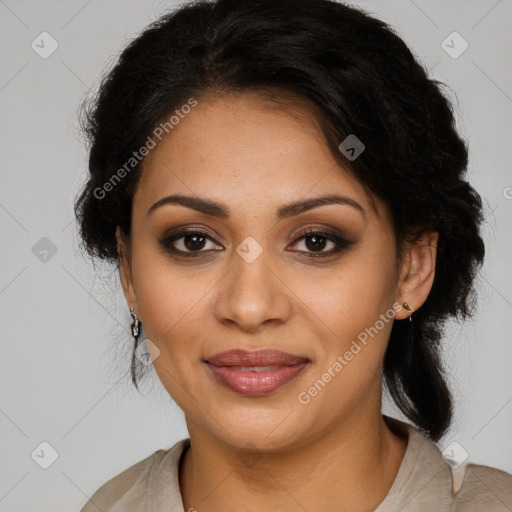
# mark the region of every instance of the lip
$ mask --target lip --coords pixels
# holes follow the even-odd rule
[[[236,349],[216,354],[205,361],[210,371],[219,383],[244,396],[260,396],[268,394],[287,384],[297,377],[309,364],[310,360],[304,357],[275,350],[248,351]],[[253,368],[271,366],[272,368]]]
[[[249,351],[241,349],[235,349],[216,354],[206,360],[209,363],[218,366],[246,366],[293,365],[309,361],[307,358],[284,352],[270,349],[254,351]]]

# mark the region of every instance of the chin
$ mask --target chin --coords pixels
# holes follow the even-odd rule
[[[238,408],[234,407],[227,412],[225,407],[222,413],[222,420],[221,425],[215,422],[210,425],[216,436],[220,438],[227,444],[241,449],[250,446],[262,451],[276,451],[293,445],[303,439],[307,434],[305,430],[304,416],[298,417],[297,412],[281,405],[280,409],[264,407],[257,408],[253,407],[247,408],[242,407]]]

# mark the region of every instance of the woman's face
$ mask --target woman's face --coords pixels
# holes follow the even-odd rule
[[[358,420],[380,411],[381,367],[400,291],[401,275],[397,265],[394,235],[388,214],[378,200],[379,216],[373,211],[363,188],[334,162],[313,118],[263,106],[261,101],[246,94],[201,100],[148,156],[133,202],[131,269],[124,261],[122,274],[125,296],[143,323],[145,335],[159,350],[153,365],[166,390],[184,411],[190,431],[200,431],[239,448],[248,442],[262,449],[292,446],[325,434],[350,419]],[[281,360],[258,374],[247,360],[223,359],[216,368],[209,362],[217,354],[235,349],[250,351],[272,349],[300,357],[304,364]],[[309,208],[307,203],[326,196],[341,196],[339,201]],[[168,196],[189,196],[188,205],[170,201],[151,208]],[[406,317],[408,311],[400,311],[395,317]]]

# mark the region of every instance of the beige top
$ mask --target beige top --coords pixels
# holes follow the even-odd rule
[[[408,435],[408,445],[396,477],[388,494],[374,512],[512,512],[512,474],[484,465],[468,464],[463,475],[459,478],[443,458],[437,446],[415,428],[395,419],[395,425]],[[161,512],[185,512],[179,488],[178,470],[181,457],[189,446],[190,438],[179,441],[167,450],[161,449],[130,467],[108,481],[96,491],[80,512]]]

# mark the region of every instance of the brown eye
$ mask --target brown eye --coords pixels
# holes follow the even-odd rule
[[[191,251],[200,250],[205,246],[206,238],[201,235],[197,234],[192,235],[187,235],[183,236],[183,244],[186,248],[186,249]]]
[[[203,232],[195,231],[182,231],[166,237],[160,242],[168,252],[178,255],[195,257],[196,256],[200,256],[222,247],[216,245],[212,238]],[[207,244],[211,244],[209,248]],[[206,246],[207,250],[204,250]]]
[[[328,241],[326,237],[315,235],[311,235],[304,238],[306,247],[310,250],[314,252],[318,251],[322,251],[328,245]],[[329,242],[334,243],[332,241]]]
[[[339,252],[351,245],[351,242],[342,237],[332,233],[313,230],[308,230],[297,239],[294,244],[296,246],[303,244],[305,250],[299,249],[299,252],[303,252],[309,257],[320,257],[329,256]],[[325,251],[326,247],[332,250]]]

